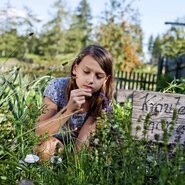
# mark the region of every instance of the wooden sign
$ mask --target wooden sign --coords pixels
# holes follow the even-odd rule
[[[136,135],[139,139],[145,136],[148,140],[152,140],[156,141],[157,140],[163,142],[164,140],[164,131],[166,128],[168,139],[168,143],[176,143],[185,144],[185,95],[179,94],[161,93],[157,92],[139,91],[134,91],[129,95],[132,95],[133,100],[132,121],[132,131],[133,135]],[[146,136],[144,130],[144,126],[146,131]]]
[[[124,100],[131,98],[129,99],[133,99],[134,92],[135,92],[137,91],[129,90],[117,90],[116,95],[116,101],[121,104],[122,104],[126,101]]]

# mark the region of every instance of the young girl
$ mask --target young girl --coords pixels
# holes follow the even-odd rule
[[[36,135],[43,135],[47,133],[50,137],[37,146],[35,150],[43,160],[47,160],[54,154],[56,145],[60,142],[61,146],[60,149],[63,149],[63,144],[68,143],[71,139],[75,140],[75,150],[77,151],[81,150],[82,146],[87,143],[90,133],[95,132],[96,122],[96,118],[101,115],[102,109],[106,108],[105,105],[107,101],[111,101],[113,90],[113,63],[111,54],[104,48],[98,45],[89,45],[79,54],[72,64],[70,77],[61,78],[57,78],[51,81],[44,91],[44,98],[43,103],[46,107],[46,109],[42,115],[38,119],[36,126]]]

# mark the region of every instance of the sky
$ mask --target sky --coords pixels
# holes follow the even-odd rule
[[[143,30],[144,34],[144,44],[147,44],[149,36],[151,35],[155,36],[164,34],[171,26],[172,25],[167,25],[163,23],[168,22],[175,22],[177,18],[184,18],[185,20],[185,0],[135,0],[134,5],[139,11],[140,13],[141,26]],[[6,7],[6,3],[9,1],[10,4],[17,9],[18,12],[23,15],[24,13],[24,7],[25,5],[30,8],[33,12],[35,14],[40,18],[43,20],[40,24],[41,25],[45,23],[50,18],[51,8],[54,1],[55,0],[0,0],[0,10],[1,10]],[[92,11],[92,15],[95,17],[101,15],[101,13],[105,8],[105,3],[109,2],[107,0],[88,0],[89,3]],[[72,11],[77,6],[80,0],[66,0],[68,6]]]

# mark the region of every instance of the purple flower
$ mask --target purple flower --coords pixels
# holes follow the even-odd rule
[[[103,105],[104,109],[107,114],[107,115],[109,119],[111,124],[112,116],[111,118],[111,113],[113,109],[110,105],[109,101],[105,94],[102,92],[100,92],[99,96],[100,94],[100,96],[103,100]]]

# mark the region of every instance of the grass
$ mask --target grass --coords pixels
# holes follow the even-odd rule
[[[35,185],[59,185],[64,184],[69,185],[80,185],[84,184],[91,185],[95,184],[102,185],[106,184],[110,185],[115,184],[120,185],[124,184],[129,185],[151,184],[162,185],[167,184],[172,185],[176,184],[180,185],[184,184],[185,174],[185,148],[181,145],[171,145],[149,142],[144,138],[138,141],[132,134],[132,125],[131,121],[132,103],[129,101],[122,106],[115,102],[113,104],[113,110],[108,115],[104,112],[97,122],[97,132],[90,137],[90,147],[84,149],[79,153],[73,153],[73,144],[66,146],[64,151],[56,156],[63,158],[60,164],[49,161],[42,164],[37,163],[29,164],[23,161],[27,154],[33,153],[33,146],[38,142],[39,138],[35,137],[34,131],[36,118],[41,112],[40,107],[42,100],[43,91],[47,83],[52,77],[46,76],[31,78],[23,75],[18,68],[14,68],[9,71],[0,75],[0,127],[0,184],[5,185],[9,184],[13,185],[18,183],[20,179],[30,179]],[[164,135],[165,133],[165,125],[164,127]]]

